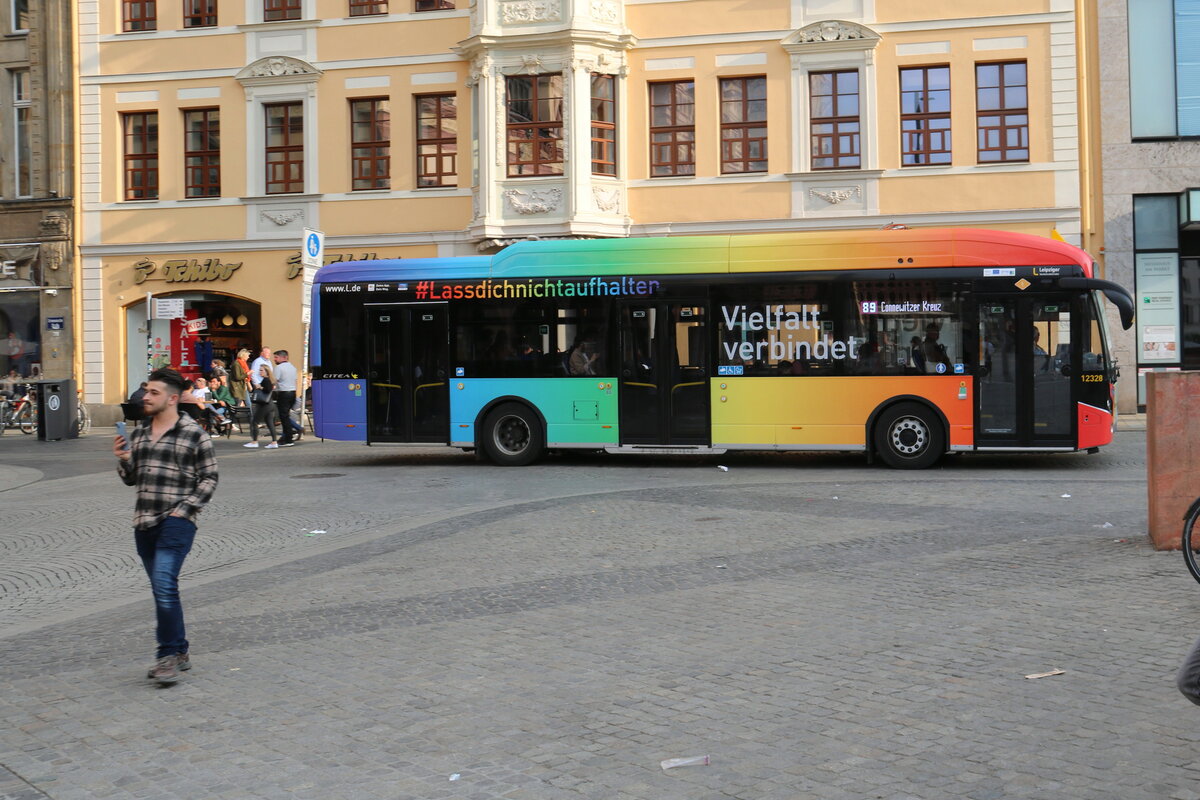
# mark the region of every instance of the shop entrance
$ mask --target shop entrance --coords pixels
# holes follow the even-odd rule
[[[156,295],[154,300],[171,300],[182,305],[182,317],[147,320],[145,301],[127,307],[127,379],[125,397],[145,380],[150,370],[165,366],[176,367],[186,378],[193,379],[211,372],[213,360],[219,360],[228,368],[236,357],[238,350],[244,347],[255,357],[262,343],[261,311],[259,304],[246,299],[209,293],[184,293]]]

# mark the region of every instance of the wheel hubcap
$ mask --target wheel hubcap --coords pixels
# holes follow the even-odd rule
[[[893,449],[900,454],[911,456],[919,454],[929,444],[929,430],[921,420],[911,417],[906,417],[896,421],[892,427],[890,439]]]
[[[510,455],[517,455],[524,451],[529,445],[531,436],[529,428],[524,420],[516,416],[506,416],[499,421],[495,428],[494,441],[499,449]]]

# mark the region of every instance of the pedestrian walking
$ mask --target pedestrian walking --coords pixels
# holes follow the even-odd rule
[[[297,370],[288,360],[288,351],[281,349],[274,352],[275,399],[281,428],[281,436],[278,441],[279,447],[289,447],[294,445],[293,437],[294,427],[291,417],[291,411],[296,399],[297,387]]]
[[[245,443],[242,447],[258,449],[259,425],[263,424],[267,426],[270,438],[264,449],[275,449],[279,448],[275,426],[277,414],[274,399],[274,385],[273,370],[270,363],[263,363],[256,372],[257,380],[251,394],[253,414],[251,420],[251,442]]]
[[[156,607],[157,661],[146,674],[161,685],[175,684],[181,671],[191,667],[182,606],[177,577],[195,539],[197,517],[212,496],[218,483],[218,468],[210,438],[191,416],[179,413],[178,405],[186,380],[172,368],[156,369],[149,377],[143,402],[146,421],[134,428],[128,437],[115,436],[113,451],[118,460],[118,473],[125,485],[136,486],[134,529],[136,549],[149,578]]]

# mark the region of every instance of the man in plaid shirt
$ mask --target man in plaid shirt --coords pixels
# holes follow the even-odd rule
[[[147,421],[133,429],[128,440],[117,435],[113,450],[118,460],[118,473],[125,484],[137,487],[134,521],[134,530],[137,552],[149,577],[156,606],[158,650],[155,663],[147,675],[161,685],[175,684],[181,671],[191,667],[177,579],[183,563],[192,546],[196,531],[196,517],[214,493],[219,478],[211,439],[189,415],[178,412],[178,405],[186,380],[175,370],[167,368],[154,371],[148,378],[143,404]]]

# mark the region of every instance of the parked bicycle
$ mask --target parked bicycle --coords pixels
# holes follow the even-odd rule
[[[76,422],[78,435],[82,435],[90,432],[92,424],[89,411],[83,401],[83,391],[78,389],[77,418]]]
[[[37,427],[36,404],[33,388],[26,384],[21,394],[10,396],[0,394],[0,435],[9,428],[17,428],[24,434],[28,435],[34,433]]]
[[[1197,522],[1200,518],[1200,497],[1193,502],[1184,516],[1184,523],[1181,544],[1187,568],[1195,579],[1200,583],[1200,564],[1198,560],[1200,553],[1196,552],[1200,545],[1200,532],[1196,531]]]

